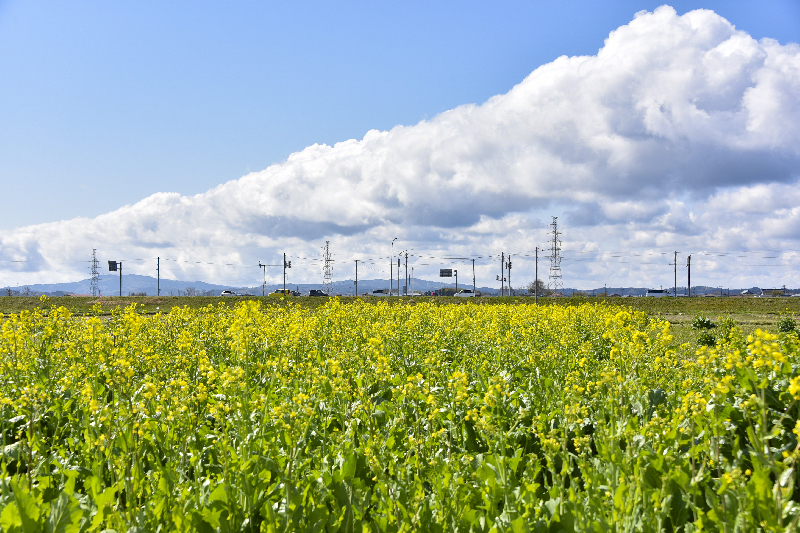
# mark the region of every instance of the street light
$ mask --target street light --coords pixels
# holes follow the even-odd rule
[[[266,295],[265,294],[265,284],[266,286],[265,271],[266,267],[272,267],[283,266],[279,264],[262,264],[259,260],[258,266],[262,268],[264,271],[264,279],[262,287],[262,296]],[[284,269],[284,290],[285,288],[285,268]],[[291,266],[291,260],[288,264],[289,269]],[[284,255],[284,261],[285,259],[285,253]],[[285,262],[284,265],[285,266]]]
[[[394,238],[391,242],[390,266],[390,291],[389,296],[393,295],[392,294],[393,280],[393,244],[396,239],[398,238]]]

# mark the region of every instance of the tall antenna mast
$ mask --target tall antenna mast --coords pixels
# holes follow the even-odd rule
[[[99,267],[99,263],[96,257],[96,249],[93,249],[92,256],[90,271],[91,271],[91,293],[93,297],[97,297],[99,294],[99,278],[100,280],[98,265]]]
[[[553,216],[551,226],[552,230],[551,247],[549,279],[548,288],[555,292],[563,288],[561,269],[560,265],[561,259],[560,255],[561,247],[561,241],[560,236],[561,234],[558,230],[557,221],[557,217]]]
[[[329,248],[329,242],[331,241],[326,241],[324,257],[324,263],[323,272],[324,276],[323,287],[323,292],[329,295],[331,287],[332,279],[332,271],[333,269],[332,260]]]

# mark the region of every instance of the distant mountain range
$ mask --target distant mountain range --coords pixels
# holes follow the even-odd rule
[[[160,295],[218,295],[224,290],[230,290],[240,294],[262,295],[283,288],[283,284],[268,284],[263,287],[259,285],[250,287],[214,284],[201,281],[183,281],[160,279]],[[45,294],[55,296],[68,294],[91,295],[91,280],[87,279],[76,282],[48,284],[35,284],[18,287],[3,287],[2,292],[8,293],[36,295]],[[131,274],[122,276],[121,295],[157,295],[159,283],[155,277]],[[424,280],[414,278],[410,289],[423,293],[446,287],[455,288],[455,282],[448,283]],[[116,296],[120,294],[119,277],[105,276],[99,280],[100,294],[106,296]],[[364,280],[359,279],[358,284],[358,294],[370,293],[378,289],[390,289],[389,280],[378,279]],[[338,295],[353,295],[355,291],[355,284],[353,279],[331,282],[330,293]],[[313,289],[323,289],[323,284],[299,284],[287,283],[286,288],[306,294]],[[493,294],[499,292],[497,288],[478,287],[477,290],[485,294]],[[459,288],[473,288],[460,283]],[[393,289],[397,292],[397,280],[393,284]]]
[[[218,295],[224,290],[231,290],[239,294],[261,295],[262,291],[266,294],[283,288],[283,284],[272,284],[247,287],[215,284],[199,281],[184,281],[160,279],[160,294],[177,296],[194,295]],[[91,280],[87,279],[75,282],[48,284],[36,284],[19,287],[3,287],[0,295],[39,295],[44,294],[55,296],[70,294],[77,295],[91,295]],[[130,274],[122,276],[122,295],[157,295],[158,280],[154,277]],[[649,288],[643,287],[603,287],[599,288],[580,290],[566,287],[560,291],[563,295],[568,296],[578,293],[597,296],[605,295],[636,296],[643,296]],[[455,288],[455,282],[448,283],[414,278],[410,289],[420,293],[427,293],[443,288]],[[120,294],[119,277],[105,276],[99,282],[100,295],[115,296]],[[378,289],[389,289],[389,280],[378,279],[358,280],[358,294],[366,294]],[[744,290],[702,286],[693,286],[692,291],[693,295],[738,295]],[[354,279],[331,282],[330,292],[334,295],[353,295],[355,291]],[[306,294],[313,289],[322,290],[324,285],[318,284],[287,284],[286,288]],[[484,287],[476,287],[484,295],[499,295],[499,287]],[[750,287],[749,291],[757,295],[761,289],[757,287]],[[524,289],[514,289],[515,295],[521,295],[525,293]],[[685,287],[678,287],[678,295],[686,294]],[[459,284],[459,288],[472,288],[471,285]],[[395,280],[392,287],[397,291],[397,284]],[[796,289],[786,291],[792,293],[800,292]]]

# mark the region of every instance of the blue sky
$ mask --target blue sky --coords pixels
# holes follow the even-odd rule
[[[0,266],[0,285],[80,278],[81,271],[62,267],[85,258],[93,246],[113,257],[200,256],[210,265],[250,265],[292,248],[298,257],[316,253],[324,239],[333,239],[342,260],[387,255],[383,242],[397,236],[419,254],[448,250],[467,255],[527,252],[546,243],[550,215],[558,215],[567,232],[565,250],[576,255],[569,286],[609,283],[659,284],[660,273],[609,267],[599,252],[620,249],[632,254],[666,254],[679,247],[683,254],[738,250],[751,255],[772,248],[800,250],[796,220],[800,203],[792,194],[799,179],[795,116],[800,98],[791,69],[781,70],[780,61],[795,61],[800,34],[800,1],[672,2],[677,18],[667,12],[634,20],[637,11],[655,12],[659,2],[479,2],[219,3],[0,2],[0,175],[4,205],[0,221],[0,262],[16,261],[14,268]],[[620,65],[619,61],[642,60],[641,66],[612,80],[589,77],[578,62],[560,57],[590,56],[585,65]],[[735,278],[742,286],[782,279],[800,285],[790,265],[794,256],[780,255],[780,264],[758,279],[757,268]],[[175,270],[176,278],[247,282],[248,277],[212,270]],[[750,58],[746,66],[701,66],[699,57],[720,51]],[[730,279],[736,265],[709,261],[708,285]],[[747,196],[758,197],[762,212],[745,203],[727,215],[718,210]],[[704,7],[720,16],[695,18],[691,36],[683,14]],[[626,75],[638,81],[641,99],[625,104]],[[708,86],[682,85],[681,73],[698,71]],[[661,56],[656,40],[666,38],[667,55],[687,52],[685,63]],[[702,124],[682,111],[687,103],[714,119]],[[597,82],[608,83],[602,94],[589,94]],[[616,45],[605,47],[611,31],[617,33]],[[784,85],[771,85],[772,75],[784,76]],[[643,134],[651,142],[631,149]],[[720,68],[726,72],[724,81],[712,79]],[[510,178],[521,188],[503,190]],[[319,277],[315,264],[306,277]],[[87,227],[95,233],[75,237]],[[184,233],[169,233],[185,223]]]
[[[561,56],[595,55],[610,31],[630,21],[637,11],[656,9],[660,2],[628,1],[602,2],[343,2],[33,2],[7,1],[0,4],[0,166],[6,203],[0,222],[0,230],[80,216],[96,216],[161,191],[198,194],[218,184],[264,168],[314,143],[330,144],[362,136],[370,129],[387,130],[398,124],[410,125],[462,104],[479,103],[509,90],[537,67]],[[800,42],[800,1],[673,2],[679,14],[698,8],[712,9],[757,39],[768,36],[782,42]]]

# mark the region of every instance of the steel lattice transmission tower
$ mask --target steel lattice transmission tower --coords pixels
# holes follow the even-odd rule
[[[92,256],[90,271],[91,271],[91,293],[93,297],[97,297],[99,294],[99,262],[96,257],[96,249],[93,249]]]
[[[560,253],[561,249],[561,241],[560,236],[561,234],[558,230],[557,221],[557,217],[553,216],[551,226],[552,230],[550,263],[549,280],[548,288],[555,292],[563,288],[562,276],[560,263],[561,259]]]
[[[323,287],[323,292],[326,294],[330,294],[330,290],[332,281],[332,273],[333,269],[332,260],[329,248],[329,242],[331,241],[326,241],[324,257],[324,263],[323,272],[324,276]]]

